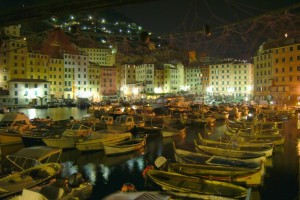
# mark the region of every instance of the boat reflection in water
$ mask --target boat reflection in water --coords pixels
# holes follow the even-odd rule
[[[162,138],[159,136],[148,138],[143,152],[135,152],[118,156],[107,157],[104,151],[86,152],[81,152],[76,149],[68,150],[64,150],[61,158],[62,162],[67,163],[63,173],[70,174],[74,172],[79,172],[93,183],[93,192],[90,199],[98,200],[112,193],[120,190],[124,183],[132,183],[138,191],[145,190],[145,181],[142,175],[143,170],[149,165],[153,165],[156,158],[161,155],[171,160],[174,160],[173,145],[173,140],[179,148],[190,150],[194,150],[194,140],[197,136],[199,132],[204,133],[205,129],[195,126],[187,127],[186,137],[182,138],[178,137],[166,138]],[[299,170],[299,160],[300,154],[297,148],[299,130],[297,128],[298,117],[294,117],[285,122],[283,133],[286,139],[283,145],[274,149],[274,155],[269,159],[270,165],[266,167],[266,174],[263,185],[256,188],[252,188],[252,199],[258,200],[261,199],[277,199],[286,200],[297,199],[299,188],[298,178],[300,173]],[[217,139],[221,136],[225,126],[224,121],[217,121],[216,127],[210,128],[215,131],[210,131],[210,138]],[[67,118],[71,115],[77,119],[81,119],[73,113],[69,113],[64,117]],[[46,116],[48,115],[54,119],[53,115],[47,113]]]
[[[132,172],[136,161],[138,164],[138,169],[142,172],[145,166],[142,162],[145,151],[142,148],[141,150],[126,154],[114,156],[106,156],[104,151],[89,152],[82,152],[75,150],[70,150],[64,151],[63,155],[62,155],[61,159],[64,164],[65,168],[66,168],[64,172],[66,175],[74,173],[79,171],[83,173],[94,185],[97,184],[97,179],[99,175],[98,172],[100,171],[103,179],[108,180],[112,173],[114,168],[120,167],[125,168],[130,172]]]

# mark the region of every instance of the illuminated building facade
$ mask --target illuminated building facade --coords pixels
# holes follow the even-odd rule
[[[154,93],[154,76],[155,66],[152,62],[152,64],[142,64],[137,66],[136,75],[137,79],[135,79],[139,82],[143,82],[144,86],[144,89],[145,93]]]
[[[88,87],[88,60],[86,55],[76,54],[78,55],[70,54],[64,54],[64,79],[65,85],[64,98],[68,99],[81,98],[88,98],[90,94],[89,93],[87,89]]]
[[[89,60],[89,62],[96,63],[102,66],[115,66],[116,58],[116,49],[112,47],[110,48],[82,48],[82,50],[86,52],[88,56]]]
[[[100,95],[101,88],[100,81],[101,81],[100,76],[101,72],[101,68],[99,64],[93,63],[90,62],[88,68],[89,91],[91,94],[91,98],[92,102],[98,102],[102,100],[102,95]]]
[[[167,93],[176,93],[180,91],[184,86],[184,67],[181,63],[171,64],[167,63],[169,64],[164,64],[164,92]]]
[[[253,97],[253,64],[245,62],[237,61],[224,61],[224,62],[216,64],[209,65],[209,75],[210,73],[209,81],[210,83],[207,92],[213,95],[219,95],[232,96],[236,98],[240,98],[242,100],[247,100]]]
[[[154,93],[164,93],[164,70],[161,66],[157,66],[154,70]]]
[[[24,76],[28,79],[39,79],[48,80],[49,78],[49,65],[48,67],[49,61],[49,57],[50,56],[36,53],[27,53],[26,56],[26,64],[24,68],[26,72],[26,76]]]
[[[137,82],[136,77],[136,65],[134,64],[123,64],[118,67],[118,74],[117,76],[119,80],[118,88],[119,94],[121,97],[126,99],[131,92],[130,89],[132,89],[133,86],[131,85],[131,88],[129,88],[129,84],[135,84]]]
[[[64,96],[64,61],[63,59],[55,58],[49,58],[49,80],[51,84],[50,85],[50,92],[51,98],[57,98],[57,99],[65,97]]]
[[[287,104],[288,105],[295,105],[299,102],[300,98],[300,88],[299,84],[300,78],[300,44],[293,39],[286,38],[281,40],[276,40],[267,42],[261,45],[254,59],[255,73],[255,97],[258,102],[262,100],[275,103],[279,105]]]
[[[185,82],[186,90],[191,94],[200,94],[202,90],[201,79],[201,68],[197,66],[189,66],[185,67]]]
[[[20,38],[15,38],[17,39],[9,39],[5,40],[3,45],[1,48],[2,51],[5,52],[6,60],[7,64],[9,67],[9,80],[12,79],[18,78],[19,79],[24,78],[26,75],[25,68],[26,64],[27,44],[25,40]]]
[[[210,75],[209,70],[209,66],[207,65],[203,65],[205,66],[201,66],[201,88],[202,86],[201,94],[206,94],[207,92],[208,87],[209,89],[209,79]]]
[[[10,96],[8,100],[7,105],[41,105],[45,104],[46,101],[48,97],[50,90],[50,82],[40,79],[13,79],[8,81]]]
[[[111,67],[105,66],[101,66],[100,75],[100,83],[101,87],[100,95],[105,99],[113,97],[115,98],[117,93],[117,68],[113,66]]]

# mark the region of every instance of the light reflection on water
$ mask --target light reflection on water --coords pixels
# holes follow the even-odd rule
[[[203,128],[195,126],[196,127],[189,127],[186,138],[164,138],[156,137],[148,139],[145,150],[141,152],[136,152],[118,156],[107,157],[103,151],[93,152],[81,152],[76,149],[65,151],[62,156],[62,162],[70,163],[66,166],[72,168],[68,171],[66,168],[66,173],[71,173],[77,170],[81,173],[94,184],[93,193],[91,199],[98,200],[111,193],[120,190],[123,184],[129,182],[134,184],[137,190],[143,190],[145,187],[144,179],[142,175],[143,169],[147,166],[153,164],[157,156],[163,155],[168,159],[173,160],[173,139],[177,146],[186,149],[193,150],[193,140],[197,137],[197,133],[204,132]],[[298,192],[299,186],[298,182],[299,168],[299,161],[300,151],[297,147],[299,144],[297,137],[300,131],[297,128],[297,118],[295,117],[285,124],[284,132],[286,139],[284,146],[276,147],[273,157],[269,160],[270,164],[266,169],[266,175],[264,178],[264,185],[252,190],[253,199],[257,200],[272,199],[290,200],[298,199]],[[31,111],[28,113],[33,113],[30,118],[51,116],[50,117],[55,120],[68,119],[71,115],[78,119],[85,115],[87,111],[74,108],[61,108],[57,109],[51,109]],[[217,133],[211,133],[210,136],[217,138],[223,129],[218,123]]]
[[[83,168],[84,173],[89,181],[94,185],[96,182],[97,171],[96,170],[96,165],[92,163],[87,163]]]
[[[70,108],[66,107],[60,107],[58,108],[38,109],[19,109],[19,112],[22,112],[30,118],[28,119],[41,118],[45,118],[48,116],[54,120],[66,120],[70,118],[70,116],[72,116],[76,119],[81,119],[85,114],[86,116],[87,110],[85,109],[79,109],[75,107]]]

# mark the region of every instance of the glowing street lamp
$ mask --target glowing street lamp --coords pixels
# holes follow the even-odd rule
[[[213,89],[213,86],[210,86],[206,88],[206,90],[208,93],[212,93]]]
[[[154,88],[154,93],[162,93],[162,88],[160,87],[156,87],[158,88]]]

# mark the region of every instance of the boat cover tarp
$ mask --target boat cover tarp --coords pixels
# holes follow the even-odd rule
[[[50,152],[57,152],[62,151],[58,148],[47,146],[34,146],[30,147],[24,148],[15,153],[9,156],[21,157],[25,158],[29,158],[39,160],[43,158],[48,155],[49,155]]]

